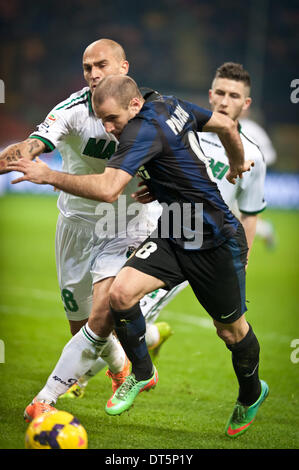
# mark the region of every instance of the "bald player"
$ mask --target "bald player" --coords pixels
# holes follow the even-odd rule
[[[81,378],[81,385],[86,384],[86,380],[108,364],[109,368],[107,374],[112,378],[112,388],[116,390],[129,372],[129,365],[123,350],[119,343],[111,333],[112,323],[108,299],[108,292],[114,278],[131,253],[154,227],[159,213],[156,205],[143,206],[139,216],[142,223],[139,230],[129,236],[123,233],[116,233],[114,237],[107,238],[107,232],[103,233],[97,224],[100,212],[98,202],[71,195],[61,191],[58,200],[59,214],[56,235],[56,258],[57,272],[61,295],[73,338],[64,348],[62,357],[50,376],[41,394],[35,401],[36,405],[30,407],[25,419],[31,420],[71,387],[78,393],[83,389],[77,386],[77,381]],[[101,39],[90,44],[85,50],[83,56],[83,74],[88,86],[76,92],[53,108],[45,119],[25,141],[7,147],[0,155],[0,171],[5,173],[7,162],[16,161],[21,157],[31,160],[43,153],[52,152],[56,147],[63,158],[62,170],[72,174],[86,174],[103,173],[108,160],[116,150],[118,142],[112,133],[107,133],[101,121],[93,112],[91,98],[96,85],[107,75],[126,75],[129,67],[124,50],[118,43],[109,39]],[[76,376],[68,376],[68,363],[84,350],[93,358],[92,367],[86,358],[82,361],[78,360],[78,368]],[[144,300],[145,310],[155,304],[166,291],[162,291]],[[130,194],[137,189],[137,182],[133,181],[125,191],[127,202],[130,202]],[[118,221],[123,214],[117,214]],[[99,358],[95,363],[94,356]]]

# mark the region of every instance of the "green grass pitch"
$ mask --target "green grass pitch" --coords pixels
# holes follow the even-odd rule
[[[289,211],[276,211],[267,209],[263,217],[272,221],[277,231],[278,243],[275,250],[269,252],[261,240],[256,238],[247,274],[248,320],[252,325],[261,345],[260,376],[270,384],[270,395],[261,408],[251,429],[237,440],[231,440],[224,435],[223,430],[236,398],[237,386],[231,363],[230,353],[216,335],[210,318],[197,302],[188,287],[161,313],[160,319],[171,323],[175,333],[163,347],[157,364],[160,380],[154,392],[140,394],[130,412],[118,417],[108,417],[104,411],[105,402],[111,395],[110,379],[102,372],[90,382],[83,400],[58,400],[57,407],[75,414],[88,431],[89,449],[299,449],[299,352],[290,346],[293,339],[299,339],[298,235],[299,229],[299,213]],[[0,338],[6,347],[0,365],[0,449],[23,449],[26,424],[23,420],[23,410],[44,384],[70,335],[57,284],[54,255],[54,241],[57,212],[55,196],[9,195],[0,198],[1,223],[0,240],[1,281],[0,286]]]

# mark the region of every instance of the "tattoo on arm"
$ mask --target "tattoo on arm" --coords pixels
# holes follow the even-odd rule
[[[29,149],[28,150],[31,155],[34,150],[38,150],[41,149],[41,142],[40,142],[37,140],[28,139],[26,142],[27,142],[31,145],[29,145]]]
[[[13,148],[8,152],[10,153],[4,153],[4,154],[0,156],[0,160],[3,160],[8,162],[15,161],[19,160],[21,157],[21,153],[19,149],[17,148]]]
[[[27,140],[18,144],[14,144],[6,148],[0,155],[0,174],[6,172],[6,166],[8,162],[17,161],[23,157],[32,159],[42,153],[45,147],[44,143],[37,140],[27,139]]]

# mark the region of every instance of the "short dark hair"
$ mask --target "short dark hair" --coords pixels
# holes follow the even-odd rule
[[[108,76],[102,79],[96,87],[93,94],[93,100],[95,104],[100,105],[104,102],[107,98],[112,97],[125,109],[127,109],[131,100],[135,97],[142,99],[142,95],[135,81],[131,77],[127,76],[117,75],[119,76]]]
[[[250,88],[251,84],[251,81],[250,76],[248,71],[244,69],[242,64],[231,62],[226,62],[216,69],[215,79],[220,78],[224,78],[237,81],[240,81]]]

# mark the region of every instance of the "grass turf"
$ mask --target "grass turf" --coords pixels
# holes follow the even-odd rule
[[[154,392],[140,394],[130,412],[118,417],[108,417],[103,410],[111,392],[110,382],[103,372],[90,381],[84,398],[79,400],[59,399],[57,408],[66,410],[77,416],[88,432],[90,449],[299,449],[298,393],[299,389],[299,363],[291,362],[291,340],[299,338],[298,305],[298,242],[299,220],[297,212],[267,210],[263,217],[272,221],[277,231],[278,243],[275,250],[269,252],[261,240],[256,239],[251,257],[247,275],[248,320],[252,325],[261,345],[260,376],[270,385],[270,395],[259,411],[256,421],[250,430],[238,439],[232,441],[224,435],[223,430],[237,396],[237,382],[231,364],[230,353],[216,336],[211,320],[195,299],[189,287],[176,297],[161,314],[160,319],[170,323],[176,333],[164,344],[158,361],[159,383]],[[22,417],[24,408],[44,384],[70,335],[59,293],[56,277],[54,254],[55,223],[57,215],[56,198],[47,196],[11,195],[0,198],[1,223],[0,240],[1,281],[0,286],[0,337],[5,343],[5,362],[0,364],[0,449],[24,449],[24,436],[27,426]]]

